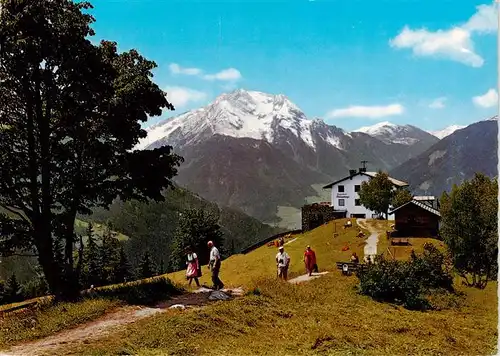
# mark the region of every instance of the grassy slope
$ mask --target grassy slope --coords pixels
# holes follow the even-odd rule
[[[314,354],[342,355],[352,353],[366,355],[491,354],[495,352],[497,333],[497,283],[490,283],[485,290],[466,289],[457,284],[457,288],[465,293],[464,299],[454,308],[440,311],[424,312],[409,311],[399,307],[378,303],[356,293],[356,277],[342,277],[335,267],[335,261],[347,259],[353,250],[362,256],[362,243],[354,237],[355,229],[342,231],[336,239],[332,237],[334,227],[331,223],[305,234],[286,247],[292,258],[291,276],[304,273],[301,258],[304,247],[309,244],[316,250],[320,269],[332,271],[324,277],[301,285],[292,285],[275,281],[274,257],[276,250],[265,246],[246,255],[236,255],[223,262],[221,277],[229,285],[251,288],[258,287],[262,295],[253,295],[227,302],[210,305],[202,310],[172,311],[139,322],[126,328],[123,332],[108,336],[94,343],[73,351],[83,354],[101,355],[122,352],[144,355],[162,355],[166,354],[185,355],[256,355],[260,354],[283,355]],[[177,281],[183,281],[183,272],[168,276]],[[341,248],[347,243],[352,248],[342,253]],[[202,279],[207,283],[209,276],[206,272]]]
[[[21,342],[38,339],[89,321],[94,320],[108,312],[119,305],[119,302],[102,299],[94,299],[92,300],[87,300],[77,303],[63,303],[53,306],[42,306],[41,309],[29,309],[10,314],[0,320],[0,348],[5,348],[16,343]]]

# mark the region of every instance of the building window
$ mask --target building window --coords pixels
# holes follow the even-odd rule
[[[355,199],[355,206],[361,206],[360,199]]]
[[[339,185],[338,188],[338,192],[343,193],[344,191],[344,185]]]
[[[354,188],[355,192],[359,192],[360,190],[360,185],[355,185]]]
[[[345,206],[345,200],[343,199],[338,199],[338,205],[341,206]]]

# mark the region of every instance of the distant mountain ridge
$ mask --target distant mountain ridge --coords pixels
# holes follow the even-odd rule
[[[453,184],[460,184],[463,180],[472,178],[475,172],[481,172],[491,177],[498,176],[498,157],[497,153],[498,145],[498,117],[478,122],[461,129],[457,130],[434,145],[420,155],[406,162],[392,170],[391,174],[410,183],[415,193],[422,194],[433,194],[439,196],[445,191],[449,191]]]
[[[304,204],[306,197],[319,194],[312,188],[312,184],[322,184],[345,176],[349,169],[357,168],[362,160],[367,160],[370,170],[389,170],[416,156],[439,140],[425,131],[411,126],[392,127],[394,132],[390,138],[358,132],[348,132],[338,127],[326,124],[322,119],[308,119],[304,113],[284,95],[275,95],[241,89],[219,96],[209,105],[163,121],[147,129],[148,136],[140,142],[136,149],[150,149],[168,144],[185,158],[175,182],[199,194],[204,198],[222,205],[241,209],[247,214],[267,222],[277,221],[277,206],[290,206],[298,208]]]
[[[441,130],[433,131],[429,131],[429,133],[438,138],[441,139],[450,135],[456,131],[462,129],[466,127],[467,126],[461,125],[451,125]]]

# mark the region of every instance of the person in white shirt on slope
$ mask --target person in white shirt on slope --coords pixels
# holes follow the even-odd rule
[[[278,278],[280,278],[284,280],[287,280],[288,268],[289,268],[290,260],[290,256],[284,251],[284,247],[280,245],[279,250],[279,251],[276,256],[277,270]]]
[[[220,254],[218,250],[214,245],[212,241],[209,241],[207,245],[211,249],[210,252],[209,268],[210,268],[212,275],[213,289],[218,290],[223,289],[225,284],[220,280],[219,275],[220,270],[221,266],[221,259]]]

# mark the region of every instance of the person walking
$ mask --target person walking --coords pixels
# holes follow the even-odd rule
[[[221,265],[221,259],[219,251],[214,245],[212,241],[209,241],[207,245],[210,249],[209,268],[211,271],[213,285],[213,289],[218,290],[223,289],[225,284],[220,280],[219,276]]]
[[[286,281],[287,280],[288,270],[290,262],[290,258],[288,254],[284,251],[284,247],[280,245],[279,250],[279,251],[276,256],[277,270],[278,278],[282,279]]]
[[[306,250],[304,253],[304,260],[306,271],[309,275],[310,276],[311,276],[313,271],[317,268],[316,265],[316,257],[315,253],[311,248],[310,246],[307,246]]]
[[[186,277],[189,281],[189,285],[190,287],[193,280],[194,280],[197,286],[197,287],[201,287],[199,282],[198,277],[200,277],[199,272],[199,261],[197,255],[193,252],[191,247],[189,245],[186,249],[187,261],[186,263],[187,267],[186,273]]]

